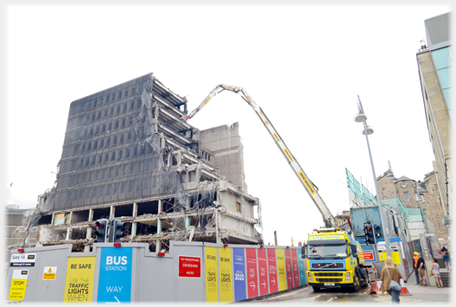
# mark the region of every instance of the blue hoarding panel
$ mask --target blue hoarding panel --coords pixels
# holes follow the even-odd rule
[[[300,249],[297,250],[298,255],[298,259],[299,273],[300,281],[301,285],[307,284],[306,283],[306,279],[304,262],[305,258],[304,260],[301,256],[302,254],[302,250]]]
[[[97,302],[112,303],[130,303],[131,299],[132,258],[132,248],[130,247],[121,248],[115,247],[101,247],[100,267],[98,289]]]
[[[234,300],[237,301],[246,299],[246,295],[245,272],[245,263],[244,248],[233,248],[234,266],[234,288],[235,296]]]

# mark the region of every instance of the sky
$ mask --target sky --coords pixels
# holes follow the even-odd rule
[[[432,169],[433,154],[425,119],[416,55],[425,36],[424,20],[449,12],[451,8],[446,1],[420,2],[416,4],[369,1],[367,6],[354,1],[339,5],[332,2],[309,2],[299,4],[295,1],[269,2],[265,5],[219,2],[216,6],[202,0],[186,6],[181,2],[131,2],[127,5],[107,5],[99,1],[97,5],[56,4],[52,1],[36,4],[15,1],[3,6],[4,71],[2,117],[3,169],[2,188],[9,203],[28,209],[37,205],[37,197],[53,185],[64,139],[69,108],[72,101],[152,72],[156,78],[177,94],[188,97],[188,110],[196,108],[216,85],[221,83],[243,87],[266,114],[333,214],[350,207],[345,171],[345,167],[375,195],[374,181],[365,137],[361,133],[363,125],[355,122],[358,94],[368,117],[367,123],[376,131],[369,138],[376,176],[382,175],[387,169],[389,160],[397,178],[404,176],[421,181]],[[236,94],[224,92],[217,96],[188,123],[202,129],[238,122],[244,148],[244,167],[248,193],[261,199],[264,243],[274,243],[273,234],[276,230],[279,246],[304,241],[312,229],[324,225],[320,213],[253,110]]]

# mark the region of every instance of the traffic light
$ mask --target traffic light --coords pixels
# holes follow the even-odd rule
[[[120,220],[115,219],[111,221],[111,225],[109,233],[109,241],[112,242],[120,242],[120,237],[121,239],[124,235],[125,227],[125,223],[120,221]]]
[[[364,230],[366,245],[368,245],[375,244],[375,240],[373,228],[371,223],[369,222],[365,222],[364,225]]]
[[[95,240],[95,242],[100,243],[105,242],[106,240],[107,230],[108,220],[106,219],[100,219],[96,221]]]
[[[379,225],[374,225],[374,227],[375,239],[377,240],[383,237],[382,230],[381,226]]]

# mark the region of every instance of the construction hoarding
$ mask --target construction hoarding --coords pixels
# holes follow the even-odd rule
[[[298,247],[261,246],[245,245],[228,245],[198,242],[171,241],[169,253],[162,256],[150,251],[148,243],[122,243],[121,247],[114,247],[112,243],[95,243],[91,252],[84,253],[72,252],[71,244],[27,249],[22,253],[11,250],[6,282],[7,300],[12,301],[82,303],[103,303],[112,304],[140,302],[232,302],[245,300],[305,285],[305,266]],[[17,266],[18,260],[24,258],[17,255],[33,255],[33,267],[26,260],[23,268]]]

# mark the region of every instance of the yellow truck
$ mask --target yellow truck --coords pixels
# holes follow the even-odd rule
[[[362,288],[368,286],[368,272],[364,265],[364,257],[362,249],[359,243],[346,231],[342,231],[337,228],[326,228],[314,229],[313,233],[309,234],[307,242],[302,248],[302,258],[306,258],[306,273],[309,284],[316,293],[322,289],[337,288],[344,290],[357,291]]]

